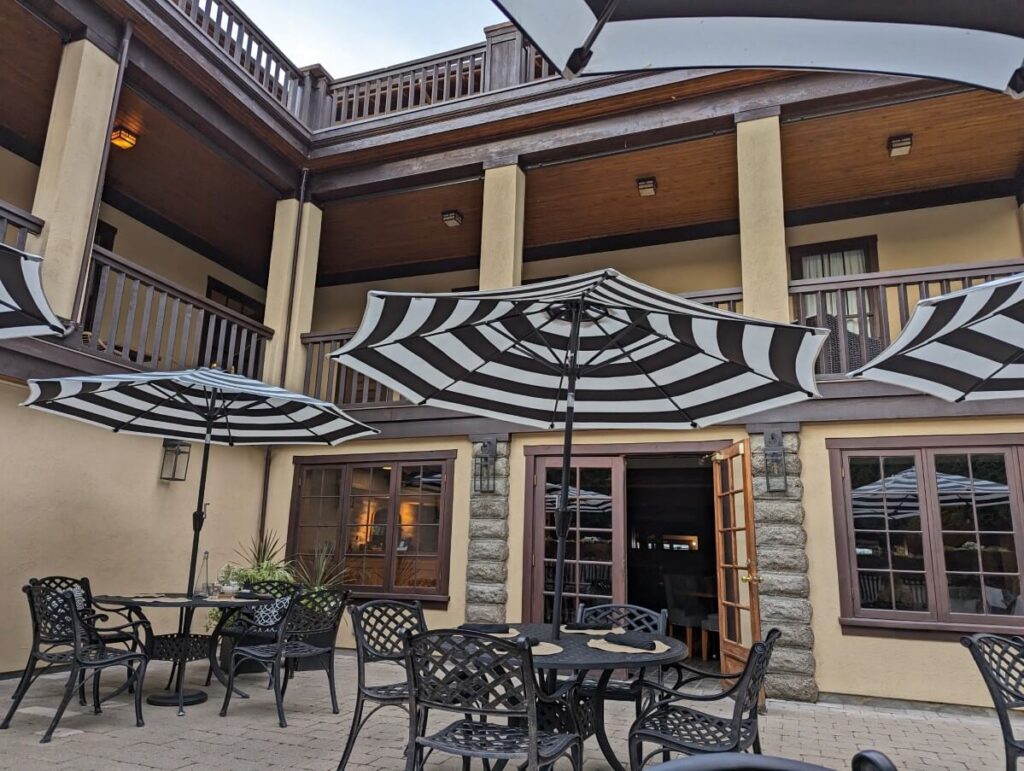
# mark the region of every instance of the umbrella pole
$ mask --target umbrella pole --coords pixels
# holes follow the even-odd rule
[[[205,518],[204,502],[211,438],[211,429],[208,428],[204,445],[196,510],[193,513],[193,537],[187,590],[188,598],[193,596],[199,546],[200,534]]]
[[[574,405],[578,369],[577,365],[582,308],[582,303],[578,301],[572,304],[571,332],[566,365],[567,384],[560,494],[556,522],[557,545],[554,596],[552,615],[552,639],[558,640],[560,636],[567,537],[571,520],[571,510],[568,497],[571,470],[573,439]]]

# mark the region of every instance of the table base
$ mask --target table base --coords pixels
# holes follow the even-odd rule
[[[160,693],[152,694],[146,698],[148,704],[160,707],[178,707],[179,703],[179,697],[176,691],[165,691]],[[185,706],[190,706],[200,704],[206,702],[208,698],[207,693],[201,690],[192,690],[190,691],[184,691],[181,697],[180,703]]]

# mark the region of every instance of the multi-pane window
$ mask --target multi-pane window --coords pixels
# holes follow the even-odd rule
[[[307,559],[325,545],[342,560],[346,585],[356,591],[377,595],[409,595],[439,597],[447,593],[451,489],[450,480],[454,454],[442,453],[417,458],[383,459],[364,462],[329,462],[319,458],[297,458],[295,503],[291,520],[289,546],[293,559]]]
[[[1024,625],[1024,602],[1021,597],[1022,512],[1021,477],[1024,466],[1024,446],[990,447],[977,444],[950,448],[939,446],[918,449],[846,450],[839,452],[845,509],[838,520],[844,616],[979,626]]]

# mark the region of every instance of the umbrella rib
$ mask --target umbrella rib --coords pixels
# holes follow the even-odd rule
[[[317,434],[308,426],[296,420],[289,414],[273,403],[267,398],[265,404],[280,415],[286,418],[319,441],[329,445],[330,441]]]
[[[631,352],[623,350],[629,359],[649,382],[657,388],[664,398],[668,399],[683,415],[686,419],[690,421],[693,428],[699,427],[697,421],[690,415],[688,411],[677,403],[674,397],[670,395],[665,391],[664,387],[656,382],[647,370],[642,367],[633,357]],[[594,320],[603,333],[604,331],[599,320]]]
[[[117,433],[127,427],[136,421],[148,415],[163,406],[168,402],[174,399],[178,395],[172,392],[163,399],[163,400],[152,406],[143,412],[138,413],[128,420],[122,422],[111,430],[115,433]]]
[[[605,352],[611,348],[620,339],[638,326],[639,319],[634,319],[625,327],[611,337],[606,344],[591,357],[591,360],[596,360]],[[614,363],[624,358],[627,354],[627,350],[623,348],[621,352],[613,356],[607,361],[599,364],[587,366],[581,366],[581,375],[591,375],[602,368]]]
[[[1001,364],[994,372],[986,377],[981,379],[973,385],[957,398],[955,402],[962,402],[972,393],[983,385],[989,382],[1008,367],[1016,363],[1024,357],[1024,347],[1006,361]]]

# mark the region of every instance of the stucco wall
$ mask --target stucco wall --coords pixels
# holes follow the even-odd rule
[[[29,578],[50,575],[88,576],[97,593],[184,591],[192,536],[191,513],[195,508],[201,447],[194,446],[186,481],[171,483],[158,480],[162,451],[160,439],[115,434],[79,422],[16,406],[28,394],[24,386],[0,382],[0,422],[5,436],[18,438],[0,442],[0,487],[4,491],[0,514],[0,614],[0,673],[22,668],[30,638],[29,614],[21,587]],[[234,550],[256,533],[263,468],[263,449],[214,447],[211,454],[207,497],[209,512],[200,547],[210,551],[211,573],[234,557]],[[175,621],[174,612],[157,610],[149,615],[157,627],[169,632]]]
[[[38,166],[5,148],[0,147],[0,199],[26,211],[31,211],[39,171]]]
[[[287,533],[295,467],[292,460],[299,455],[337,455],[341,462],[346,455],[373,453],[379,454],[440,451],[457,451],[451,487],[453,492],[449,586],[450,599],[446,609],[427,609],[426,618],[429,628],[443,628],[463,623],[465,615],[466,566],[468,559],[468,529],[472,447],[467,437],[446,437],[442,438],[390,440],[366,440],[350,442],[333,448],[325,448],[313,446],[273,450],[267,517],[267,529],[276,531],[283,539]],[[350,625],[347,618],[338,639],[338,647],[353,647]]]
[[[800,455],[803,471],[805,520],[818,685],[823,692],[990,706],[991,702],[969,653],[955,640],[943,641],[844,634],[838,622],[840,612],[838,571],[828,455],[824,445],[828,438],[932,435],[981,434],[1021,430],[1021,420],[987,419],[804,424],[801,433]]]
[[[1003,198],[856,218],[789,228],[786,232],[787,247],[869,235],[878,235],[879,270],[883,271],[940,265],[1003,260],[1019,258],[1024,254],[1016,203],[1012,197]]]

